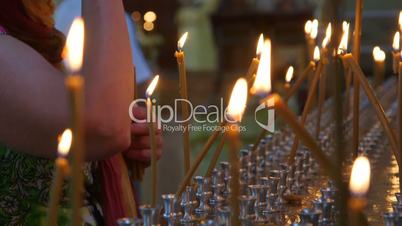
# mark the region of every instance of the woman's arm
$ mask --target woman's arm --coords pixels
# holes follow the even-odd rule
[[[130,121],[127,110],[133,94],[133,73],[128,36],[124,18],[124,11],[121,1],[97,0],[83,0],[83,13],[86,24],[86,47],[83,71],[86,81],[85,85],[86,105],[87,155],[87,159],[100,159],[126,149],[130,143]],[[17,150],[42,157],[56,157],[57,135],[67,126],[69,117],[68,112],[67,94],[64,85],[64,75],[47,62],[35,51],[23,43],[9,36],[0,36],[0,142]]]

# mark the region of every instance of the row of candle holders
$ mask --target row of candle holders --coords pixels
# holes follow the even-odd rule
[[[293,165],[284,164],[293,144],[294,138],[291,128],[285,127],[283,129],[265,137],[254,150],[253,144],[240,151],[240,168],[239,172],[240,194],[238,198],[240,211],[238,218],[242,226],[261,225],[282,225],[305,226],[309,225],[318,226],[325,226],[336,225],[338,211],[334,201],[338,191],[333,184],[321,175],[318,165],[312,158],[306,147],[300,145]],[[143,219],[119,219],[117,223],[121,226],[139,225],[143,226],[164,225],[172,226],[177,225],[185,225],[210,226],[214,225],[225,226],[232,225],[230,221],[232,211],[229,204],[230,190],[230,166],[228,162],[220,162],[218,167],[213,170],[210,177],[195,176],[191,185],[187,186],[181,197],[177,197],[173,194],[162,194],[163,208],[152,208],[146,205],[140,207],[140,213]],[[389,147],[382,141],[386,139],[381,126],[378,122],[371,125],[361,140],[360,149],[373,160],[374,164],[381,154],[379,151]],[[334,153],[335,129],[335,124],[332,119],[332,113],[329,109],[323,113],[322,128],[318,140],[321,147],[330,155]],[[396,197],[398,202],[393,205],[395,211],[384,214],[385,225],[399,225],[402,221],[402,196],[398,193]],[[350,137],[352,116],[348,114],[343,123],[344,137]],[[396,117],[396,102],[388,108],[386,114],[391,119]],[[366,98],[362,98],[361,105],[362,114],[368,111],[370,105]],[[308,120],[306,127],[311,133],[315,130],[315,124],[313,120]],[[388,81],[377,92],[382,93],[389,89],[393,81]],[[306,199],[305,197],[314,196],[313,190],[321,192],[316,198]],[[310,119],[315,117],[316,112],[312,112]],[[332,100],[328,100],[325,105],[330,105]],[[349,176],[346,171],[344,177]]]

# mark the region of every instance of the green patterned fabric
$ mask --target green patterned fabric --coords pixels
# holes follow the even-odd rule
[[[5,147],[0,145],[0,225],[43,225],[43,221],[45,217],[46,211],[45,207],[47,203],[49,195],[49,189],[51,184],[54,166],[53,161],[28,155],[13,151]],[[66,219],[65,215],[66,211],[62,209],[60,211],[59,225],[65,225]]]

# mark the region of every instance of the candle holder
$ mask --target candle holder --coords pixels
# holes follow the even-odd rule
[[[164,209],[163,217],[166,221],[168,226],[175,226],[178,220],[181,216],[181,213],[179,212],[175,212],[177,204],[177,200],[174,194],[163,194],[162,197]]]
[[[153,226],[158,224],[158,220],[159,214],[158,208],[154,208],[149,205],[143,205],[141,206],[140,207],[140,212],[142,216],[142,222],[143,226]]]

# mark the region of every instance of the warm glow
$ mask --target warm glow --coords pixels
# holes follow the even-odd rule
[[[156,75],[148,87],[146,91],[146,97],[148,97],[152,96],[153,93],[158,83],[159,79],[159,75]]]
[[[329,40],[331,40],[332,32],[332,27],[331,23],[329,23],[326,30],[326,38],[327,36]]]
[[[401,32],[402,30],[402,9],[399,13],[399,21],[398,19],[399,23],[399,28]]]
[[[310,35],[311,40],[312,39],[316,39],[316,38],[318,34],[318,20],[316,19],[314,19],[312,23],[312,27]]]
[[[395,33],[392,46],[394,50],[394,51],[398,51],[400,47],[400,33],[399,31]]]
[[[149,22],[154,22],[157,18],[157,17],[156,13],[152,11],[149,11],[145,13],[144,16],[144,21]]]
[[[69,152],[71,146],[72,140],[72,132],[70,129],[66,129],[61,136],[58,146],[58,153],[63,156],[67,156]]]
[[[264,43],[259,65],[257,71],[255,79],[252,87],[250,91],[252,94],[269,93],[271,90],[271,42],[268,38]]]
[[[148,31],[152,31],[154,28],[154,23],[152,22],[145,22],[143,25],[144,30]]]
[[[178,49],[181,50],[183,48],[188,36],[188,32],[185,32],[181,37],[178,42]]]
[[[349,188],[352,194],[354,195],[361,196],[366,194],[369,188],[370,184],[370,173],[371,175],[370,164],[368,158],[363,156],[359,156],[361,157],[356,158],[353,165],[349,184]]]
[[[326,35],[324,39],[323,40],[322,44],[322,48],[326,48],[328,44],[331,39],[332,33],[332,28],[331,23],[329,23],[326,30]]]
[[[320,59],[320,51],[318,46],[316,46],[314,50],[314,59],[315,61],[319,61]]]
[[[328,37],[325,37],[322,42],[322,48],[326,48],[329,42],[329,41]]]
[[[260,34],[257,46],[256,53],[257,55],[261,55],[264,43],[264,35],[262,34]]]
[[[309,20],[307,21],[306,21],[304,29],[305,30],[305,34],[310,35],[312,28],[312,22],[313,21]]]
[[[373,56],[374,60],[378,62],[382,62],[385,61],[386,55],[384,51],[382,50],[377,46],[373,48]]]
[[[294,72],[294,70],[293,66],[290,66],[287,71],[286,75],[285,80],[287,83],[290,83],[291,79],[292,80]]]
[[[349,23],[348,23],[344,21],[343,24],[343,33],[340,44],[339,45],[338,50],[338,54],[342,54],[346,53],[348,48],[349,30]]]
[[[139,22],[141,18],[141,13],[139,11],[135,11],[131,14],[131,18],[134,20],[132,21]]]
[[[65,51],[66,56],[65,60],[65,64],[68,69],[72,72],[76,72],[80,70],[82,65],[83,57],[85,32],[84,23],[83,19],[81,17],[77,17],[73,22],[71,26],[67,37]]]
[[[247,81],[243,78],[239,78],[241,79],[238,79],[235,85],[231,94],[231,95],[227,109],[227,115],[231,118],[229,119],[234,120],[237,122],[241,121],[244,111],[246,107],[247,100],[248,88]]]

